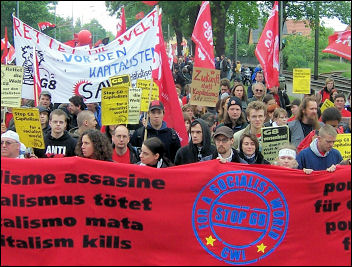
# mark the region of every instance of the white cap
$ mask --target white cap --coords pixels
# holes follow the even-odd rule
[[[1,135],[1,138],[5,137],[8,138],[15,140],[16,142],[20,143],[19,136],[17,133],[11,130],[9,130],[7,131]]]
[[[288,156],[293,158],[296,159],[296,153],[295,151],[291,149],[285,148],[286,149],[281,149],[279,152],[279,157]]]

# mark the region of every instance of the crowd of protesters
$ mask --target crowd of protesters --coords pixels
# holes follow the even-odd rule
[[[317,93],[290,100],[285,91],[278,87],[267,88],[263,71],[259,65],[255,70],[248,86],[244,84],[243,68],[240,61],[233,62],[224,55],[215,59],[215,68],[220,70],[219,98],[215,108],[190,104],[192,75],[193,67],[192,58],[180,57],[172,66],[174,80],[188,136],[188,145],[181,147],[181,142],[175,130],[168,127],[164,119],[165,111],[163,103],[158,100],[151,101],[146,121],[141,115],[140,125],[101,125],[101,110],[100,103],[85,104],[84,99],[77,95],[70,97],[69,103],[51,103],[51,93],[45,90],[41,93],[38,106],[45,145],[44,149],[27,149],[21,142],[12,117],[11,107],[2,109],[1,140],[1,156],[12,158],[52,158],[77,156],[90,159],[162,168],[208,160],[219,159],[222,163],[231,162],[246,164],[271,164],[263,157],[261,145],[261,131],[263,127],[275,127],[287,125],[289,129],[289,144],[277,149],[277,158],[272,164],[285,167],[302,169],[308,174],[316,170],[334,171],[337,164],[350,164],[350,160],[343,160],[339,151],[333,148],[337,133],[351,133],[350,111],[351,95],[346,99],[345,95],[336,88],[333,79],[328,78],[324,87]],[[326,98],[334,103],[334,107],[328,108],[321,114],[320,109]],[[33,101],[23,99],[22,106],[33,107]]]

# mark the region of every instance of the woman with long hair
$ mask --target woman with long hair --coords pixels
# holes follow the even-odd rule
[[[137,163],[138,165],[159,168],[164,168],[168,167],[173,166],[173,164],[165,155],[166,151],[165,146],[161,140],[156,137],[152,137],[147,139],[143,142],[141,149],[140,157],[141,161]]]
[[[112,146],[110,140],[108,140],[107,136],[96,129],[90,129],[83,132],[79,138],[75,150],[76,156],[92,159],[106,161],[112,161]]]

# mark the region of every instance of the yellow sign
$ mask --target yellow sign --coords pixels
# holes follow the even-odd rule
[[[311,92],[310,84],[311,80],[311,69],[309,68],[297,68],[293,69],[293,93],[300,94],[310,94]]]
[[[218,100],[219,95],[220,79],[220,70],[195,67],[193,69],[191,89],[191,95],[190,104],[211,107],[215,107]]]
[[[338,134],[335,142],[333,147],[338,150],[341,154],[344,160],[349,159],[351,159],[351,133],[347,133],[349,134]]]
[[[140,113],[141,99],[142,89],[140,88],[129,88],[129,92],[128,113],[128,123],[131,124],[139,124]]]
[[[1,107],[21,107],[21,98],[23,78],[23,66],[5,65],[1,65]]]
[[[13,108],[12,111],[17,134],[19,134],[20,140],[25,146],[34,148],[45,149],[45,145],[44,142],[42,129],[39,117],[39,109],[33,108]]]
[[[102,125],[128,124],[128,95],[129,87],[118,87],[108,87],[102,88],[101,109],[102,107]]]
[[[149,80],[137,79],[137,82],[136,87],[142,89],[141,102],[141,106],[140,111],[144,112],[149,110],[149,102],[150,86],[151,80]],[[150,101],[157,100],[159,100],[159,89],[155,82],[153,82],[153,87],[152,89]]]
[[[323,113],[325,109],[332,107],[334,107],[334,103],[328,99],[326,99],[322,105],[321,108],[321,113]]]
[[[127,75],[114,76],[109,78],[111,86],[112,87],[116,86],[123,87],[131,87],[130,77],[127,73]]]

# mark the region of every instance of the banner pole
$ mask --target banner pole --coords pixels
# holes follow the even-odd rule
[[[144,113],[145,126],[144,139],[142,140],[146,140],[147,138],[147,128],[149,117],[149,111],[148,109],[147,115],[146,117]],[[153,79],[153,75],[152,75],[150,83],[150,89],[149,94],[148,107],[149,107],[151,100],[151,96],[154,82]],[[156,9],[158,17],[158,22],[159,20],[159,7],[160,6],[156,5]],[[163,33],[158,33],[161,34]]]

